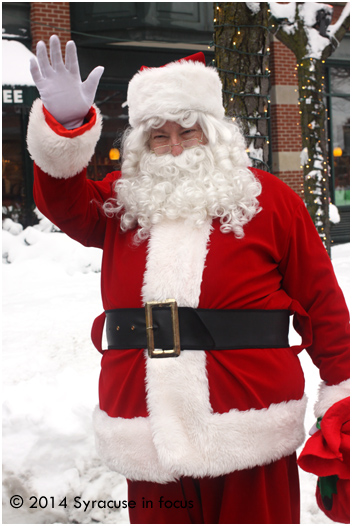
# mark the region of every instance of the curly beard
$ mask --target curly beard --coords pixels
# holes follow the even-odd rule
[[[137,236],[140,240],[148,238],[151,227],[166,218],[172,220],[182,219],[196,227],[204,224],[208,217],[219,218],[221,223],[221,230],[226,233],[232,231],[238,237],[243,237],[243,226],[260,210],[256,197],[261,191],[260,184],[247,167],[235,167],[233,161],[225,157],[219,145],[216,157],[208,144],[190,150],[186,150],[180,155],[175,157],[170,154],[159,157],[149,151],[144,151],[140,157],[137,171],[134,163],[126,161],[122,168],[122,178],[116,182],[116,199],[104,204],[105,213],[110,216],[117,214],[121,215],[121,227],[123,231],[138,227]]]

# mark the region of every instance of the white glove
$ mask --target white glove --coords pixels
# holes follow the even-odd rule
[[[59,38],[54,34],[50,39],[50,52],[51,66],[49,61],[45,44],[41,40],[37,45],[37,56],[30,59],[30,68],[31,74],[40,94],[41,99],[45,107],[54,118],[67,129],[72,129],[81,126],[94,101],[95,94],[104,68],[100,66],[96,67],[89,75],[85,82],[81,81],[76,48],[74,41],[66,42],[66,56],[65,65],[63,62]]]

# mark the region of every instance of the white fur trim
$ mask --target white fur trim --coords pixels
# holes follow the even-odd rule
[[[214,413],[210,403],[209,385],[207,375],[206,353],[201,351],[184,350],[178,358],[166,359],[151,359],[146,356],[146,381],[148,418],[111,418],[97,407],[94,416],[94,424],[98,451],[108,466],[134,480],[147,480],[161,483],[171,481],[182,476],[204,477],[214,476],[266,464],[291,454],[301,445],[305,438],[304,421],[306,398],[284,402],[259,410],[240,411],[235,408],[224,414]],[[165,221],[153,227],[149,242],[147,262],[142,293],[143,301],[175,298],[180,306],[198,307],[203,272],[211,229],[210,221],[198,228],[181,221]]]
[[[111,418],[97,407],[94,414],[94,424],[97,448],[104,462],[112,469],[121,473],[131,480],[142,480],[166,483],[184,476],[200,477],[212,477],[269,463],[291,454],[303,443],[305,436],[303,423],[306,404],[306,396],[301,399],[271,405],[268,409],[244,411],[232,410],[225,414],[193,413],[196,417],[192,426],[184,428],[171,418],[165,418],[156,426],[151,423],[151,418],[137,418],[133,419]],[[173,397],[169,390],[169,403],[172,408]],[[185,417],[182,423],[188,426],[192,423]]]
[[[339,384],[330,386],[326,385],[324,382],[321,383],[319,389],[318,399],[314,407],[314,411],[316,418],[322,417],[332,405],[345,398],[350,396],[350,379],[347,379]]]
[[[220,119],[224,117],[224,110],[222,100],[222,84],[216,69],[205,65],[199,62],[182,61],[180,62],[172,62],[164,67],[145,69],[137,73],[130,81],[127,94],[127,103],[129,107],[129,118],[131,126],[135,127],[145,120],[158,116],[162,117],[168,113],[183,110],[195,110],[208,113]]]
[[[97,406],[93,414],[93,423],[95,434],[96,448],[98,453],[102,459],[110,469],[118,472],[133,480],[150,480],[161,483],[166,481],[173,480],[173,478],[160,464],[153,441],[149,419],[140,417],[131,419],[117,418],[111,418]]]
[[[38,99],[33,104],[29,119],[27,138],[27,146],[31,157],[35,162],[43,171],[56,178],[69,178],[81,172],[88,164],[94,153],[96,144],[99,139],[102,126],[102,118],[97,107],[94,106],[97,114],[96,122],[92,128],[83,134],[73,138],[68,138],[56,134],[46,122],[43,110],[42,100]]]
[[[196,228],[187,224],[182,220],[173,221],[169,220],[164,220],[159,224],[153,227],[149,241],[147,261],[142,292],[143,302],[164,300],[170,298],[176,299],[178,306],[186,306],[195,308],[198,306],[202,277],[211,227],[211,222],[209,218],[202,227]]]

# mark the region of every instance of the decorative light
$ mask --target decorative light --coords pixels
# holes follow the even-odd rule
[[[114,161],[119,160],[120,156],[120,151],[116,148],[111,148],[109,152],[109,158]]]

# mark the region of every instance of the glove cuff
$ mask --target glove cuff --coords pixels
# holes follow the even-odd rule
[[[321,383],[319,390],[318,399],[314,407],[314,411],[316,418],[323,417],[330,407],[339,401],[351,395],[350,394],[350,380],[348,379],[340,383],[340,384],[329,386],[324,382]]]
[[[102,118],[99,109],[93,105],[87,116],[88,122],[79,128],[69,130],[56,121],[52,115],[45,109],[41,100],[37,99],[33,104],[30,115],[29,120],[27,136],[27,146],[31,157],[40,169],[52,176],[56,178],[69,178],[81,172],[88,164],[94,153],[95,147],[101,133],[102,123]]]

